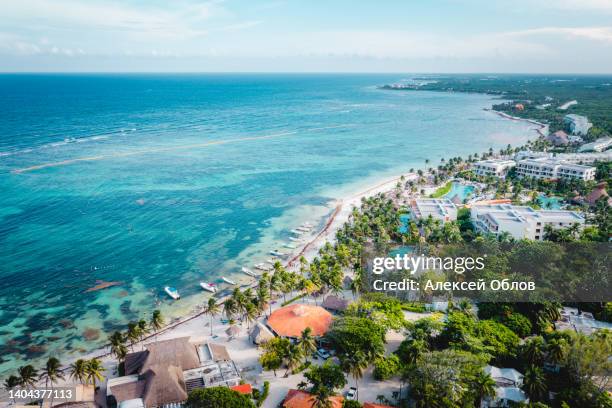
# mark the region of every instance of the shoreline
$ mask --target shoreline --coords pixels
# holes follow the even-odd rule
[[[332,202],[333,209],[330,214],[325,216],[322,228],[304,245],[295,250],[283,264],[288,269],[293,269],[301,256],[303,256],[310,261],[318,254],[318,250],[328,242],[335,240],[335,233],[344,223],[348,221],[353,208],[361,205],[361,199],[392,190],[403,175],[407,181],[418,176],[414,173],[404,172],[390,179],[386,176],[384,180],[373,185],[360,186],[357,193],[352,192]],[[160,337],[171,338],[183,335],[189,335],[189,326],[199,319],[209,320],[200,301],[198,306],[190,311],[177,316],[167,316],[167,325],[155,333],[149,334],[133,346],[135,350],[154,339]],[[113,377],[114,359],[111,355],[108,343],[103,346],[82,354],[78,358],[86,359],[99,358],[107,368],[108,377]],[[503,118],[515,121],[522,121],[540,126],[538,129],[529,129],[535,131],[538,136],[543,136],[542,130],[546,125],[529,119],[519,118],[488,108],[483,108],[483,110],[494,113]],[[235,285],[243,290],[249,287],[255,288],[259,281],[259,276],[247,283]],[[214,296],[220,305],[231,295]],[[76,359],[72,358],[66,360],[62,372],[69,369],[68,365]],[[216,315],[215,321],[220,324],[220,315]],[[197,326],[200,330],[206,332],[203,326]],[[275,304],[276,308],[280,304]]]

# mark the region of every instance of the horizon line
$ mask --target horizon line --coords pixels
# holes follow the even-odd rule
[[[572,76],[612,76],[612,72],[506,72],[484,71],[455,72],[429,71],[416,72],[400,71],[395,72],[387,71],[191,71],[187,70],[183,71],[124,71],[119,70],[115,71],[0,71],[0,75],[39,74],[58,74],[62,75],[79,74],[151,74],[155,75],[164,74],[214,74],[218,75],[223,74],[260,74],[265,75],[280,74],[284,75],[303,74],[370,75],[518,75],[527,75],[542,76],[549,75]]]

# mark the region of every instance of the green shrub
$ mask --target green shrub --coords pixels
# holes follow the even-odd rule
[[[388,357],[384,357],[376,360],[374,364],[374,368],[373,375],[375,379],[380,381],[389,379],[399,372],[400,366],[400,361],[398,355],[393,354]]]
[[[270,384],[267,380],[264,383],[263,391],[256,400],[256,403],[257,407],[261,407],[267,398],[269,394]]]

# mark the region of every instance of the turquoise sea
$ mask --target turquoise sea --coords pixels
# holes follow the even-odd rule
[[[38,364],[52,353],[67,360],[103,345],[109,332],[160,307],[168,317],[188,311],[207,297],[198,286],[199,280],[214,281],[224,274],[246,282],[247,276],[239,274],[239,266],[267,259],[267,251],[287,241],[288,230],[308,220],[320,226],[333,209],[332,201],[380,180],[424,165],[425,158],[437,166],[439,159],[520,143],[533,136],[532,125],[506,120],[482,109],[490,106],[493,98],[483,95],[378,90],[376,86],[408,78],[401,75],[0,75],[0,376],[26,361]],[[184,298],[173,303],[162,293],[164,285],[176,286]],[[120,282],[117,286],[97,291],[87,290],[102,282]]]

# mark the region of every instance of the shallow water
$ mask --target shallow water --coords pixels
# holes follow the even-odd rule
[[[223,274],[247,282],[246,275],[236,274],[240,266],[269,258],[267,251],[288,241],[288,230],[307,220],[320,224],[332,210],[331,201],[381,179],[424,165],[426,157],[435,167],[441,157],[462,155],[526,141],[533,125],[505,120],[481,109],[491,105],[491,98],[483,95],[381,91],[375,86],[398,80],[397,76],[363,75],[1,75],[0,80],[0,327],[0,374],[8,372],[26,357],[35,363],[53,353],[67,360],[103,344],[109,332],[161,306],[167,315],[182,314],[207,298],[198,285],[199,280],[218,281]],[[165,284],[177,287],[183,299],[172,303],[162,290]],[[101,291],[87,291],[101,281],[119,283]]]

